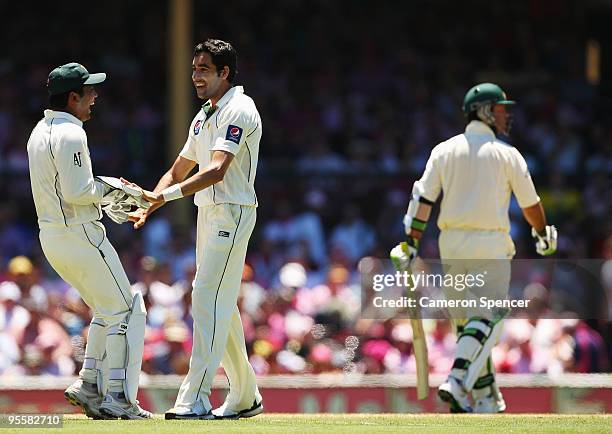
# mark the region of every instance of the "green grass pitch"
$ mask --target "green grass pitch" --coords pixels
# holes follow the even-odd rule
[[[146,421],[96,421],[88,419],[81,415],[65,415],[63,429],[35,429],[36,432],[85,434],[94,433],[115,433],[178,434],[195,432],[216,433],[315,433],[388,433],[405,432],[432,433],[531,433],[612,433],[612,415],[579,415],[509,414],[497,415],[397,414],[264,414],[253,418],[230,421],[165,421],[162,415],[156,415],[155,419]]]

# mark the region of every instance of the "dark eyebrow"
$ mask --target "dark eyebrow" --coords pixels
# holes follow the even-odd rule
[[[205,68],[210,69],[210,66],[208,64],[204,63],[200,63],[193,65],[193,68]]]

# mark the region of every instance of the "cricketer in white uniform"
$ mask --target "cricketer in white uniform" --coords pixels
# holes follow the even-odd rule
[[[451,273],[476,274],[488,271],[483,290],[492,298],[502,299],[507,296],[510,279],[510,260],[515,254],[514,244],[509,234],[510,228],[508,213],[511,193],[515,195],[526,219],[531,226],[538,254],[551,255],[556,249],[557,232],[554,226],[547,226],[544,211],[534,186],[525,160],[517,149],[497,138],[496,133],[509,134],[511,117],[507,108],[515,103],[508,100],[500,87],[491,83],[482,83],[470,89],[465,96],[463,106],[468,122],[465,132],[437,145],[432,151],[421,179],[414,183],[411,200],[404,222],[408,240],[395,247],[390,257],[399,269],[407,269],[416,256],[419,242],[430,214],[432,205],[443,191],[438,221],[440,257]],[[497,386],[490,358],[491,350],[498,340],[502,329],[502,319],[509,311],[494,312],[478,308],[450,311],[459,336],[454,364],[447,381],[440,386],[438,393],[441,399],[449,403],[451,412],[502,412],[507,408]],[[453,288],[445,288],[446,297],[461,294]],[[469,399],[470,392],[475,402],[473,409]]]
[[[93,175],[86,134],[82,126],[91,116],[91,107],[98,96],[93,85],[103,82],[107,76],[103,73],[91,74],[79,63],[70,63],[54,69],[50,74],[47,85],[51,110],[45,110],[44,117],[33,129],[27,145],[31,184],[40,230],[39,237],[44,254],[51,265],[63,279],[78,290],[81,296],[94,313],[89,329],[84,363],[78,380],[65,391],[65,396],[72,404],[81,406],[89,417],[141,419],[151,417],[150,413],[140,408],[136,400],[144,336],[145,311],[141,296],[132,296],[129,282],[116,252],[106,236],[105,228],[99,221],[102,216],[101,203],[113,188]]]
[[[236,52],[228,42],[209,39],[195,47],[192,78],[198,97],[206,102],[192,121],[186,143],[172,167],[160,180],[153,193],[145,191],[144,197],[154,204],[149,210],[139,212],[134,218],[136,228],[143,225],[148,215],[165,202],[195,193],[194,203],[198,207],[197,228],[197,271],[193,282],[192,309],[194,324],[193,348],[189,371],[182,384],[174,407],[165,414],[166,419],[212,419],[250,417],[263,412],[262,399],[258,389],[254,372],[248,360],[237,301],[248,243],[255,224],[257,203],[254,185],[262,128],[261,119],[252,99],[244,94],[243,87],[232,85],[236,71]],[[221,361],[229,380],[230,391],[223,405],[213,411],[209,399],[213,379]],[[197,173],[185,179],[196,164],[200,167]]]

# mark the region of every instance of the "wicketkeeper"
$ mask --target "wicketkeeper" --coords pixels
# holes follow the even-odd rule
[[[78,290],[81,296],[94,313],[89,329],[84,363],[78,380],[65,390],[65,396],[68,401],[81,407],[89,417],[135,419],[151,418],[151,414],[139,407],[136,399],[144,342],[146,312],[141,293],[132,296],[128,279],[115,250],[108,240],[104,226],[99,221],[102,217],[102,209],[117,223],[126,222],[132,207],[145,208],[149,205],[142,197],[142,191],[123,184],[119,179],[93,176],[86,134],[82,126],[91,116],[91,109],[97,96],[94,86],[107,78],[105,73],[90,74],[80,63],[70,63],[52,70],[47,83],[50,107],[32,131],[27,146],[32,191],[38,218],[41,246],[48,261],[63,279]]]
[[[508,100],[500,87],[491,83],[482,83],[471,88],[464,97],[463,110],[468,122],[465,132],[437,145],[432,151],[421,179],[414,183],[412,197],[403,221],[408,239],[391,250],[392,261],[407,270],[417,254],[420,239],[425,229],[433,204],[443,191],[438,224],[440,231],[439,246],[442,263],[448,265],[446,272],[470,274],[477,274],[489,269],[484,291],[497,298],[507,296],[510,277],[510,260],[515,254],[514,244],[509,234],[510,226],[508,214],[510,195],[514,193],[527,221],[531,225],[537,252],[545,257],[556,252],[557,232],[554,226],[547,225],[544,210],[535,189],[525,160],[517,149],[497,138],[497,134],[509,135],[512,119],[509,110],[516,102]],[[438,394],[442,400],[449,403],[451,412],[497,413],[505,411],[506,405],[496,383],[490,355],[501,334],[503,317],[509,312],[468,309],[450,311],[458,336],[455,360],[447,381],[439,387]],[[458,292],[451,288],[444,288],[447,296],[457,296]]]

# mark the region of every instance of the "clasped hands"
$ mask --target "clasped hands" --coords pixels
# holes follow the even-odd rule
[[[135,189],[142,191],[142,198],[151,204],[149,208],[139,208],[134,211],[127,214],[127,219],[134,223],[134,229],[140,229],[145,224],[148,217],[151,213],[164,203],[164,199],[162,194],[143,189],[138,185],[123,178],[120,178],[121,182],[125,185]]]
[[[104,193],[100,203],[102,209],[110,219],[119,224],[126,223],[128,220],[134,222],[134,228],[138,229],[144,225],[149,215],[165,202],[162,194],[149,191],[123,178],[118,178],[100,176],[94,179],[102,184]]]

